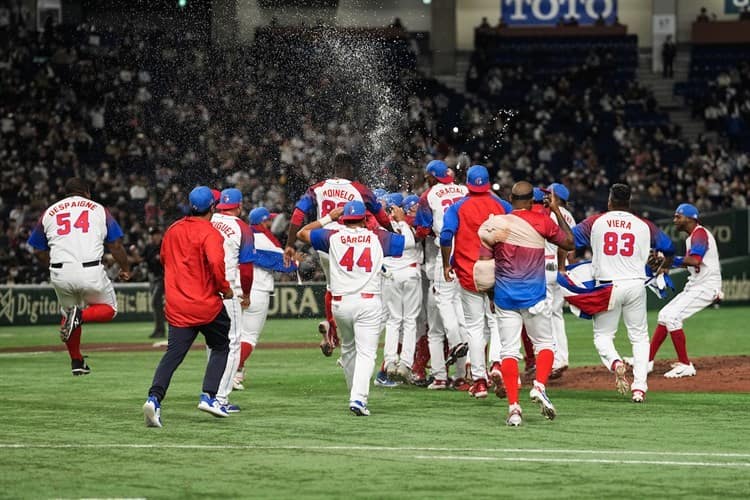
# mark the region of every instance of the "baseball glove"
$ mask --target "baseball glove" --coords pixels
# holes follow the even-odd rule
[[[664,257],[661,253],[651,250],[647,262],[647,264],[654,273],[658,271],[664,262]]]

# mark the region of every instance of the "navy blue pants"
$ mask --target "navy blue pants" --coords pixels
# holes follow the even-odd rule
[[[149,391],[149,396],[154,396],[160,401],[164,399],[172,377],[174,373],[184,359],[199,333],[203,334],[207,344],[211,350],[203,382],[203,392],[213,398],[216,394],[226,366],[229,350],[229,339],[230,319],[223,305],[220,311],[213,321],[205,325],[190,327],[176,327],[169,324],[167,349],[156,369],[151,387]]]

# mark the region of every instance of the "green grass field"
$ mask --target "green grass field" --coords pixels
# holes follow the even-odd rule
[[[560,414],[554,422],[544,421],[533,404],[524,400],[524,427],[505,427],[506,403],[493,397],[478,401],[458,392],[435,392],[411,387],[373,388],[370,397],[371,418],[352,418],[347,411],[348,391],[334,358],[323,358],[317,349],[263,349],[262,342],[318,342],[314,320],[270,320],[248,367],[249,387],[231,398],[244,410],[228,419],[216,419],[196,409],[205,360],[203,351],[192,351],[175,375],[162,409],[163,429],[145,428],[141,408],[161,352],[93,352],[88,359],[93,374],[85,377],[71,377],[67,353],[0,354],[4,417],[0,430],[0,497],[5,498],[212,498],[356,497],[361,498],[747,498],[750,487],[749,394],[651,393],[645,405],[635,405],[613,392],[557,390],[550,394]],[[726,308],[702,312],[685,324],[691,356],[749,354],[748,308]],[[145,342],[150,324],[117,324],[85,326],[85,342]],[[0,347],[53,345],[58,342],[54,327],[9,327],[0,329]],[[591,341],[591,323],[568,318],[572,364],[589,365],[599,363]],[[617,338],[623,353],[630,354],[623,331]],[[659,357],[674,357],[670,342],[666,342]]]

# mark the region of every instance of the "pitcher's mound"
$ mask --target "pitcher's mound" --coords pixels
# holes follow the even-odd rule
[[[666,379],[663,375],[671,369],[671,364],[677,360],[656,360],[654,370],[648,375],[648,382],[649,390],[656,391],[689,392],[750,392],[750,356],[738,356],[705,357],[691,359],[698,373],[694,376],[675,379]],[[604,366],[572,368],[565,371],[560,379],[550,380],[548,386],[555,388],[564,388],[594,390],[615,390],[614,377]],[[632,369],[629,368],[628,377],[632,382]]]

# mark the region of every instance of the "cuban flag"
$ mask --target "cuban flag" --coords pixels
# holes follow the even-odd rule
[[[568,302],[571,313],[582,319],[591,319],[594,314],[606,311],[611,309],[612,283],[598,284],[592,274],[591,261],[582,261],[567,267],[567,274],[558,273],[557,282],[561,287],[564,298]],[[661,299],[667,298],[667,288],[674,290],[674,286],[670,277],[666,274],[654,275],[650,268],[646,265],[646,273],[648,278],[644,284],[648,288]]]
[[[563,296],[568,303],[573,314],[582,319],[591,319],[594,314],[610,310],[612,306],[612,283],[597,284],[592,274],[591,261],[581,261],[581,262],[567,266],[567,274],[558,273],[557,282],[561,287]]]

